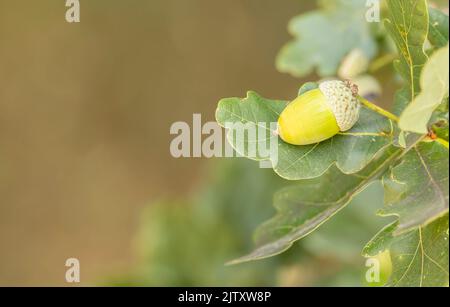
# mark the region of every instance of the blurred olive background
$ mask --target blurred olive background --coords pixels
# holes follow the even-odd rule
[[[312,7],[313,1],[284,0],[282,4],[272,0],[241,0],[221,1],[199,0],[81,0],[81,24],[70,24],[65,21],[65,0],[0,0],[0,285],[64,285],[65,260],[71,256],[81,260],[81,279],[85,284],[95,282],[105,276],[127,271],[134,263],[132,239],[137,230],[142,210],[147,205],[165,198],[185,199],[197,189],[206,170],[204,159],[173,159],[169,154],[169,126],[176,121],[192,121],[192,113],[201,113],[204,121],[213,119],[217,101],[223,97],[245,95],[246,89],[253,89],[268,97],[287,99],[295,95],[300,81],[276,71],[273,64],[278,49],[290,38],[285,26],[290,18]],[[268,197],[266,207],[271,205]]]

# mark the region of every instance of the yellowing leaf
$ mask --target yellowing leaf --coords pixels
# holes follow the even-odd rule
[[[414,132],[422,134],[426,134],[428,130],[427,126],[433,112],[441,103],[444,98],[448,96],[449,86],[449,45],[440,49],[433,54],[426,64],[421,75],[421,93],[409,104],[400,117],[399,125],[402,130]]]

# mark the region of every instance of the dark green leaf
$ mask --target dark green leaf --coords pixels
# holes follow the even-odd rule
[[[342,60],[349,52],[355,49],[360,49],[369,60],[377,54],[377,46],[370,32],[370,25],[365,18],[367,8],[364,1],[358,0],[336,0],[334,1],[321,1],[319,10],[300,15],[292,20],[289,25],[289,31],[296,38],[283,47],[277,58],[277,67],[280,71],[289,73],[295,76],[304,76],[312,72],[315,67],[319,75],[324,76],[335,75]]]
[[[368,257],[373,257],[384,252],[384,251],[389,250],[394,239],[395,238],[393,234],[398,225],[397,221],[386,226],[378,233],[371,239],[369,243],[367,243],[362,252],[363,256]]]
[[[433,8],[429,8],[429,31],[428,38],[430,42],[433,46],[437,48],[441,48],[448,44],[449,38],[449,16],[437,9]]]
[[[366,188],[370,183],[381,175],[401,150],[392,147],[389,152],[372,163],[360,173],[351,175],[344,175],[334,167],[328,170],[326,174],[316,179],[304,180],[295,185],[283,189],[275,194],[274,203],[278,213],[275,217],[262,225],[256,232],[257,249],[248,255],[231,262],[233,264],[270,257],[279,254],[291,247],[293,243],[309,234],[345,207],[353,197]]]
[[[421,91],[405,109],[400,116],[399,127],[403,130],[409,131],[421,134],[426,134],[429,128],[428,125],[429,121],[432,116],[434,111],[442,102],[447,97],[448,99],[449,85],[449,46],[447,45],[434,52],[425,65],[422,71],[420,78]]]

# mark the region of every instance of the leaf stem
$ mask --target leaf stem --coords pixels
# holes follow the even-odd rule
[[[366,107],[371,110],[394,121],[394,122],[398,123],[399,119],[399,117],[380,107],[374,104],[363,97],[362,96],[358,96],[359,101]],[[449,142],[443,139],[438,137],[439,138],[432,139],[432,140],[437,142],[443,146],[447,149],[449,149]]]
[[[363,97],[362,96],[358,96],[359,101],[366,107],[371,110],[394,121],[394,122],[398,122],[399,120],[399,118],[395,115],[384,109],[374,104]]]

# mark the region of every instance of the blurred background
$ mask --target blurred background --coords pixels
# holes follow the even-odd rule
[[[312,5],[307,1],[284,0],[283,6],[272,0],[219,1],[199,0],[182,1],[178,0],[109,0],[81,1],[81,21],[78,25],[65,22],[65,0],[22,1],[0,0],[0,285],[64,284],[65,260],[70,257],[81,259],[82,281],[92,282],[104,275],[127,269],[133,262],[131,240],[136,230],[142,208],[154,201],[169,197],[184,199],[198,185],[206,161],[199,159],[173,159],[169,152],[169,126],[176,121],[192,122],[192,113],[201,113],[204,121],[213,120],[217,101],[225,96],[241,96],[251,88],[269,97],[288,98],[296,94],[299,81],[277,72],[272,64],[280,46],[290,38],[285,26],[289,19]]]
[[[352,285],[360,282],[364,261],[359,255],[362,246],[381,226],[372,216],[382,201],[379,186],[371,187],[362,207],[355,205],[283,257],[235,267],[224,267],[224,263],[249,251],[252,247],[251,236],[255,227],[273,214],[272,195],[284,183],[269,170],[260,170],[257,163],[235,159],[173,159],[169,152],[169,126],[176,121],[192,122],[192,113],[201,113],[204,122],[213,120],[217,101],[222,97],[243,96],[249,88],[268,98],[287,99],[294,97],[303,81],[275,71],[274,60],[281,46],[291,38],[285,27],[291,18],[314,7],[314,1],[284,0],[243,0],[221,1],[199,0],[111,0],[81,1],[81,24],[70,24],[65,21],[65,0],[46,0],[34,1],[0,0],[0,285],[65,285],[65,260],[74,256],[81,261],[81,284],[142,285]]]

